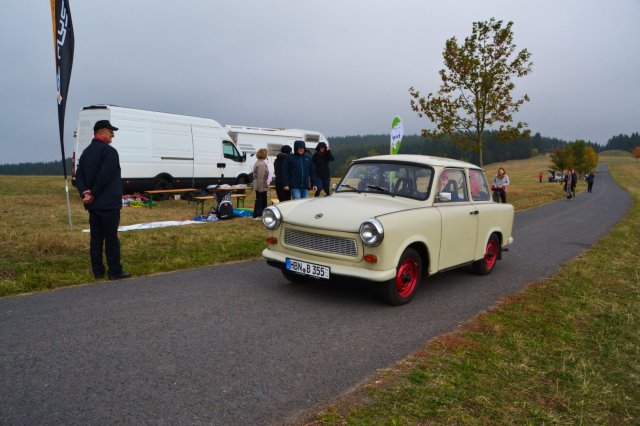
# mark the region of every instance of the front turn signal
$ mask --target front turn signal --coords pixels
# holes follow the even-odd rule
[[[266,240],[267,244],[274,245],[276,245],[278,243],[278,239],[275,237],[268,237]]]
[[[364,257],[364,261],[368,263],[377,263],[378,259],[378,257],[374,255],[365,255]]]

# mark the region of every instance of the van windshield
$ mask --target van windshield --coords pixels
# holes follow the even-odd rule
[[[223,141],[223,154],[224,158],[227,158],[237,162],[242,162],[242,157],[234,144],[230,141]]]

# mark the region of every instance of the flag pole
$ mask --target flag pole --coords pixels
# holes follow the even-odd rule
[[[73,26],[70,11],[69,0],[50,0],[52,19],[57,90],[58,116],[62,161],[65,183],[65,189],[69,223],[71,229],[72,225],[71,211],[64,145],[64,125],[66,101],[73,61],[74,45],[74,37]]]

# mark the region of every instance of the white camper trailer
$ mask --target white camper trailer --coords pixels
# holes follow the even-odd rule
[[[319,142],[324,142],[328,144],[326,137],[320,132],[309,130],[277,128],[266,128],[231,125],[225,125],[225,129],[239,148],[248,155],[255,155],[258,149],[263,148],[267,149],[269,156],[276,156],[283,145],[290,145],[293,149],[293,145],[296,140],[303,140],[306,144],[307,149],[313,151]]]
[[[74,176],[80,154],[92,141],[94,123],[99,120],[109,120],[118,129],[111,145],[118,150],[120,159],[122,179],[125,192],[133,192],[154,189],[203,188],[211,184],[250,184],[252,170],[246,159],[246,154],[239,151],[223,127],[217,122],[211,119],[118,107],[109,105],[93,105],[85,108],[80,112],[75,133],[75,146],[72,170]],[[75,185],[75,175],[72,179]]]

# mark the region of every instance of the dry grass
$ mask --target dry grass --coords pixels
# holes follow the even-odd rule
[[[0,253],[0,296],[53,288],[92,281],[88,255],[89,234],[81,231],[88,228],[88,216],[75,189],[70,186],[70,197],[73,227],[69,228],[64,182],[61,177],[25,176],[0,176]],[[127,270],[139,275],[189,268],[258,257],[263,247],[264,232],[260,222],[242,218],[236,218],[229,221],[121,233],[122,261]],[[121,225],[172,220],[192,220],[195,214],[195,205],[184,200],[166,200],[151,208],[122,208]],[[253,206],[253,195],[247,190],[246,206]]]

